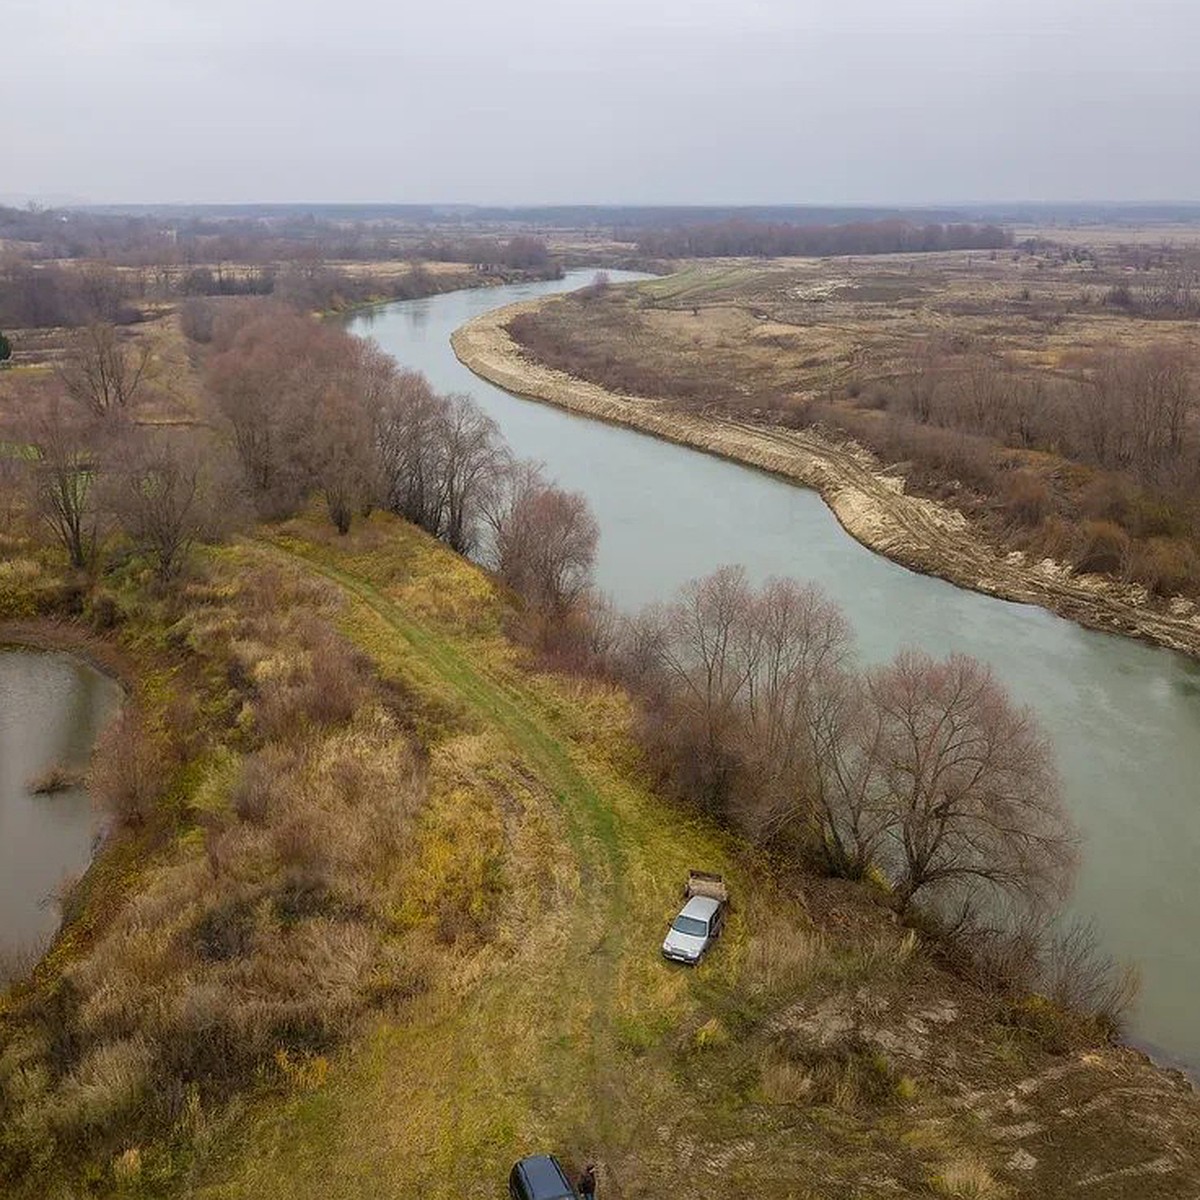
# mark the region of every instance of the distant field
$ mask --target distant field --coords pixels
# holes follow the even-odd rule
[[[1158,246],[1165,244],[1177,246],[1200,246],[1200,222],[1165,222],[1143,225],[1120,224],[1106,225],[1057,225],[1047,224],[1017,225],[1013,227],[1014,237],[1018,243],[1029,237],[1039,237],[1070,245],[1108,247],[1127,245]]]

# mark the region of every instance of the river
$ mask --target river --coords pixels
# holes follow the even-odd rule
[[[0,648],[0,974],[15,961],[32,966],[31,956],[46,945],[59,925],[59,913],[52,897],[65,879],[76,877],[88,867],[100,825],[81,784],[47,795],[32,795],[30,783],[56,765],[80,773],[85,769],[97,735],[120,701],[120,685],[81,661],[65,654]]]
[[[817,494],[737,464],[518,398],[476,377],[456,360],[448,341],[455,328],[490,308],[583,285],[592,273],[574,271],[561,281],[455,292],[371,310],[350,324],[408,367],[424,372],[439,390],[470,393],[497,422],[516,454],[541,460],[562,485],[585,493],[603,530],[597,565],[598,583],[626,609],[669,597],[682,583],[728,563],[741,563],[753,579],[781,575],[816,581],[841,605],[855,627],[862,660],[883,660],[903,646],[919,646],[937,655],[960,650],[989,663],[1019,701],[1033,706],[1056,744],[1068,805],[1084,835],[1083,862],[1072,908],[1095,921],[1106,952],[1140,966],[1143,990],[1131,1022],[1131,1038],[1166,1063],[1200,1068],[1200,1019],[1193,996],[1200,979],[1200,939],[1194,936],[1193,914],[1200,905],[1200,666],[1178,654],[1081,628],[1042,609],[987,597],[909,571],[862,547],[845,533]],[[613,283],[640,277],[610,271]]]

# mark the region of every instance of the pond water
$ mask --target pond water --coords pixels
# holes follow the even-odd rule
[[[843,531],[817,494],[740,465],[510,395],[472,375],[455,357],[448,341],[454,329],[482,311],[531,297],[582,286],[592,273],[575,271],[561,281],[458,292],[389,305],[354,319],[351,329],[374,339],[405,366],[423,371],[438,389],[470,393],[495,420],[517,454],[541,460],[562,485],[586,493],[602,529],[597,571],[599,584],[627,609],[669,597],[682,583],[728,563],[741,563],[754,580],[780,574],[817,582],[842,606],[856,629],[860,654],[865,662],[886,658],[903,646],[918,646],[938,655],[961,650],[989,663],[1019,701],[1034,707],[1056,744],[1069,805],[1084,835],[1084,861],[1072,907],[1096,921],[1106,951],[1140,966],[1144,985],[1132,1023],[1132,1039],[1165,1061],[1200,1067],[1200,1017],[1193,1000],[1200,977],[1200,944],[1194,915],[1200,904],[1200,665],[1180,655],[1079,627],[1042,609],[998,600],[911,572],[860,546]],[[613,271],[613,282],[638,278]]]
[[[54,766],[82,774],[99,732],[120,703],[121,689],[114,681],[83,662],[65,654],[0,648],[0,972],[6,962],[29,962],[27,953],[45,946],[59,925],[59,911],[51,898],[66,879],[77,877],[88,865],[101,827],[82,784],[46,795],[34,795],[30,785]]]

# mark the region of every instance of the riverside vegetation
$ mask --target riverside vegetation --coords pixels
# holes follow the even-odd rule
[[[465,397],[445,397],[349,336],[258,300],[182,332],[176,316],[132,337],[90,338],[6,410],[0,614],[24,633],[88,645],[126,675],[131,701],[98,746],[90,786],[113,818],[110,838],[69,903],[63,932],[33,975],[0,999],[0,1180],[13,1195],[493,1195],[514,1156],[551,1145],[571,1163],[599,1159],[609,1195],[636,1197],[725,1188],[760,1195],[1048,1195],[1083,1180],[1098,1195],[1185,1195],[1198,1179],[1196,1102],[1188,1085],[1110,1042],[1128,988],[1089,953],[1086,930],[1054,938],[1043,922],[1069,873],[1071,833],[1056,802],[1050,749],[979,664],[904,656],[874,673],[856,669],[844,620],[818,592],[783,580],[755,591],[732,569],[695,584],[665,609],[624,620],[588,589],[597,529],[583,502],[509,456],[488,421]],[[720,951],[694,973],[667,968],[654,953],[684,871],[698,863],[727,873],[738,904]],[[129,386],[106,392],[86,384],[101,354]]]

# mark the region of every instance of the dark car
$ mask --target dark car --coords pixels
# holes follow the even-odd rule
[[[550,1155],[533,1155],[523,1159],[513,1166],[509,1179],[509,1192],[512,1200],[579,1200],[576,1193],[557,1159]]]

